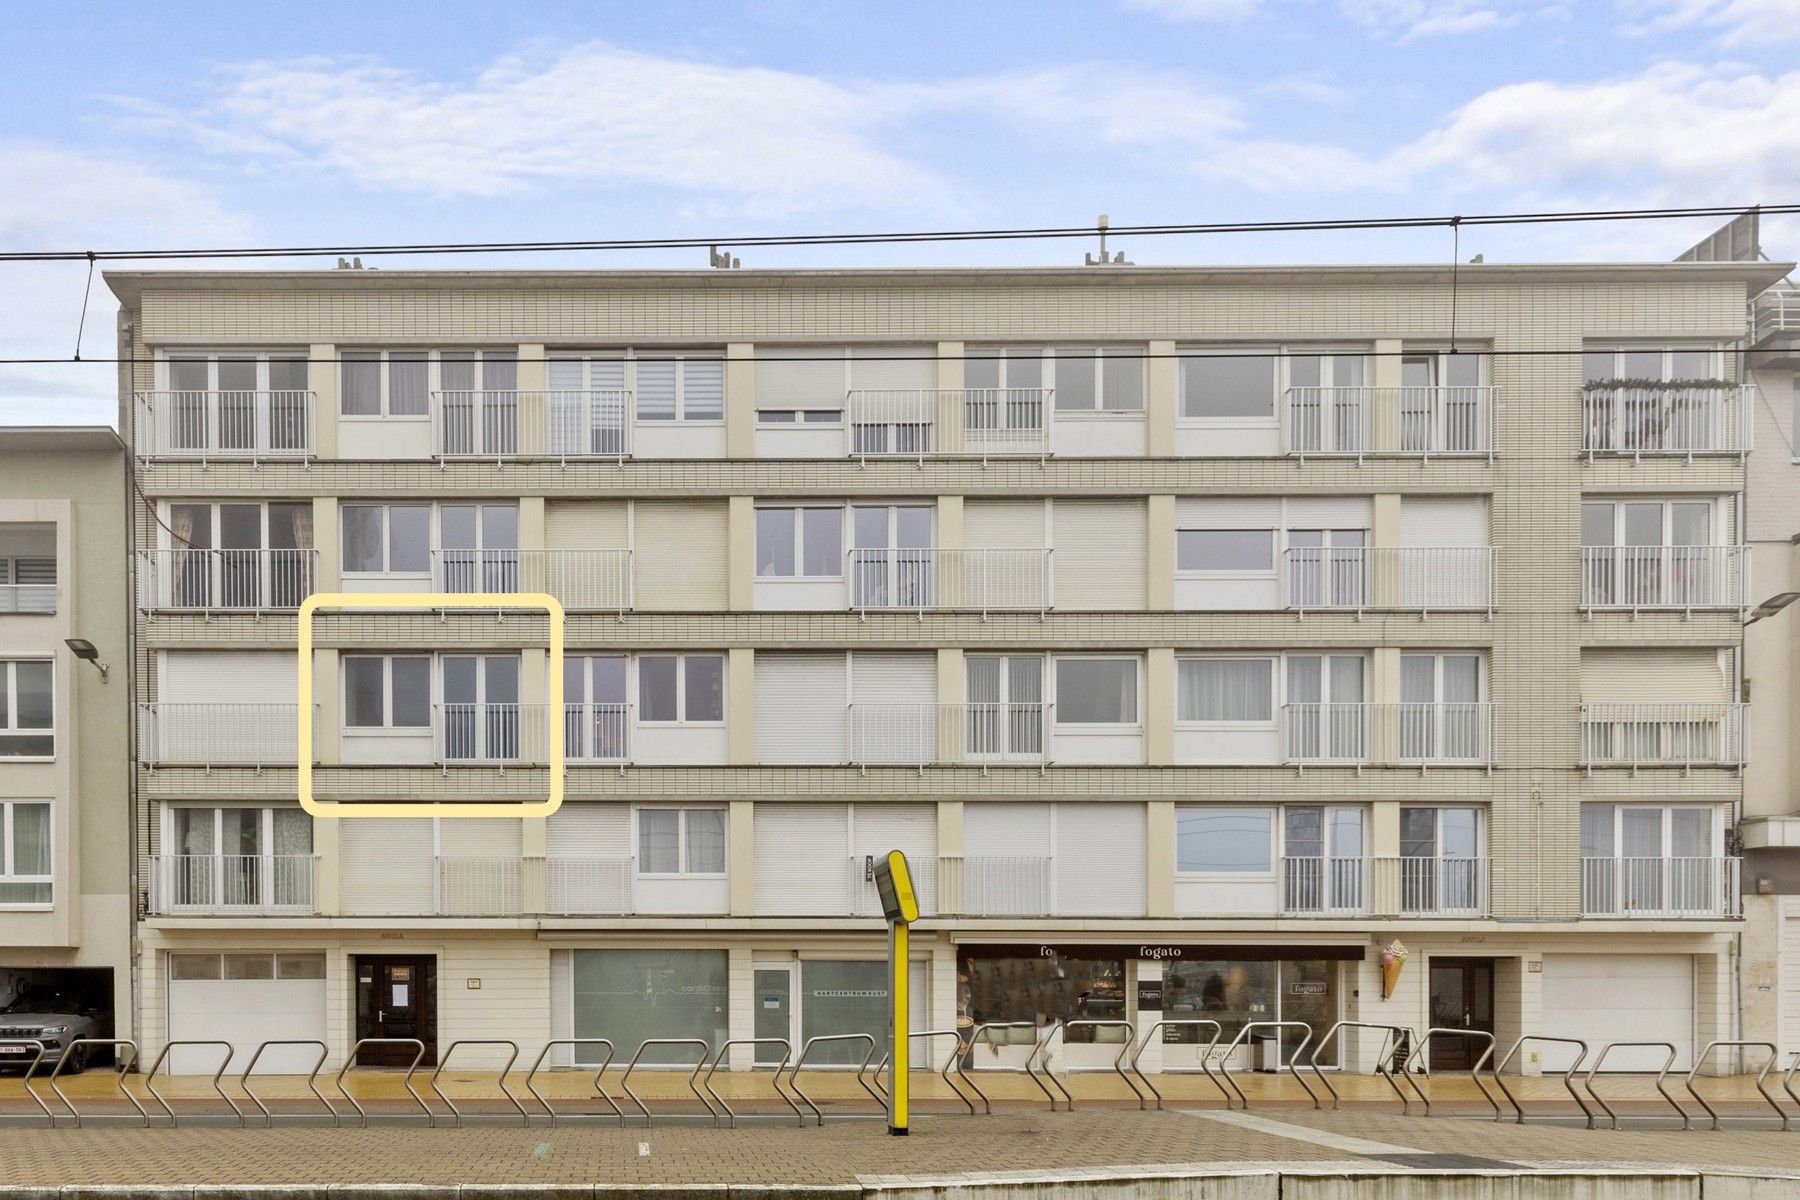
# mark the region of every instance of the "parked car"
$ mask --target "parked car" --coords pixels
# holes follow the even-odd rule
[[[25,1041],[36,1041],[42,1044],[45,1053],[37,1068],[46,1073],[55,1068],[73,1041],[98,1036],[98,1025],[93,1012],[68,995],[49,989],[39,989],[20,996],[0,1010],[0,1069],[25,1069],[31,1065],[35,1052]],[[92,1047],[80,1047],[62,1068],[62,1074],[78,1074],[87,1066]]]

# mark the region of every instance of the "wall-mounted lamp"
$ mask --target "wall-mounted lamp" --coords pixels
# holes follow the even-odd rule
[[[1747,625],[1776,614],[1800,598],[1800,592],[1790,591],[1776,594],[1765,600],[1754,609],[1745,621]]]
[[[108,682],[109,668],[107,664],[99,661],[98,650],[91,641],[81,638],[67,638],[65,644],[77,659],[92,663],[100,672],[102,683]]]

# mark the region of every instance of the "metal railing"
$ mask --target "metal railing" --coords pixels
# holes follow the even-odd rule
[[[1528,1042],[1572,1046],[1578,1051],[1563,1074],[1564,1086],[1585,1117],[1587,1128],[1594,1129],[1595,1117],[1575,1087],[1575,1076],[1590,1049],[1585,1041],[1577,1038],[1527,1034],[1519,1037],[1505,1054],[1491,1066],[1491,1075],[1498,1088],[1515,1112],[1515,1124],[1526,1124],[1526,1110],[1505,1082],[1505,1070]],[[1500,1111],[1496,1109],[1495,1122],[1503,1120]]]
[[[1779,285],[1762,292],[1751,303],[1752,337],[1758,342],[1775,335],[1800,330],[1800,289]]]
[[[919,767],[939,763],[1016,764],[1040,765],[1049,761],[1049,729],[1053,706],[1046,704],[980,703],[966,704],[894,703],[853,703],[848,706],[846,759],[853,765],[895,765]]]
[[[1740,1053],[1747,1048],[1767,1051],[1764,1066],[1755,1078],[1755,1088],[1772,1108],[1779,1119],[1783,1132],[1791,1129],[1791,1118],[1765,1084],[1767,1077],[1781,1057],[1775,1043],[1753,1040],[1715,1040],[1708,1043],[1695,1058],[1684,1080],[1684,1086],[1710,1117],[1712,1131],[1721,1129],[1721,1115],[1695,1086],[1696,1078],[1716,1049],[1736,1049]]]
[[[1492,610],[1496,549],[1488,546],[1463,547],[1290,547],[1283,552],[1281,577],[1283,605],[1295,611],[1389,609],[1429,612],[1435,610]]]
[[[1286,389],[1282,420],[1284,453],[1295,456],[1362,456],[1374,454],[1428,457],[1442,455],[1492,457],[1498,389],[1484,386],[1307,386]]]
[[[298,762],[298,704],[246,703],[150,703],[140,704],[140,751],[144,760],[157,765],[292,767]]]
[[[1594,1088],[1594,1081],[1611,1052],[1616,1049],[1658,1049],[1666,1051],[1666,1055],[1656,1075],[1655,1088],[1671,1106],[1682,1121],[1684,1130],[1691,1128],[1691,1116],[1664,1084],[1677,1056],[1677,1049],[1673,1043],[1653,1041],[1621,1041],[1606,1044],[1597,1052],[1582,1082],[1583,1088],[1608,1116],[1613,1129],[1619,1129],[1619,1115]]]
[[[937,861],[937,908],[940,915],[1029,917],[1056,915],[1054,863],[1049,856],[964,856],[941,856]]]
[[[1306,1064],[1332,1098],[1332,1110],[1341,1109],[1341,1097],[1320,1066],[1319,1059],[1326,1046],[1346,1029],[1357,1029],[1383,1032],[1374,1057],[1375,1073],[1384,1079],[1400,1100],[1403,1113],[1410,1112],[1410,1101],[1393,1076],[1389,1060],[1414,1038],[1410,1027],[1372,1022],[1340,1020],[1332,1025],[1315,1043]],[[1315,1110],[1324,1108],[1322,1103],[1316,1095],[1314,1101]]]
[[[315,452],[315,394],[309,390],[148,390],[135,393],[134,453],[141,458],[213,459],[218,458],[270,459],[311,457]]]
[[[544,859],[546,913],[552,915],[628,915],[636,911],[634,888],[635,859],[628,856],[571,856],[553,855]]]
[[[264,913],[313,914],[316,910],[317,857],[313,855],[162,855],[150,856],[149,911],[157,915],[186,915]]]
[[[1367,914],[1370,901],[1370,859],[1361,857],[1288,856],[1281,859],[1281,914],[1285,916],[1353,916]]]
[[[484,703],[440,703],[433,706],[434,761],[446,764],[543,764],[549,760],[548,706],[543,704]]]
[[[1483,917],[1489,914],[1490,860],[1484,857],[1447,857],[1403,856],[1372,858],[1371,915],[1430,917]]]
[[[1729,703],[1691,704],[1606,704],[1581,705],[1580,760],[1581,766],[1741,766],[1748,762],[1749,705]]]
[[[58,610],[58,585],[54,583],[9,583],[0,585],[0,615],[17,614],[42,615],[54,615]]]
[[[1584,917],[1657,918],[1713,918],[1741,916],[1740,874],[1741,859],[1726,857],[1586,857],[1581,860],[1581,912]]]
[[[622,764],[630,761],[632,716],[633,706],[626,703],[584,703],[565,703],[564,751],[567,762],[590,764]]]
[[[1749,601],[1750,546],[1719,545],[1715,546],[1590,546],[1581,548],[1581,607],[1585,610],[1662,608],[1677,609],[1712,608],[1744,608]]]
[[[439,549],[431,551],[433,588],[438,591],[455,594],[486,593],[549,593],[567,609],[627,612],[635,605],[631,550],[621,549],[546,550],[494,549]]]
[[[847,862],[847,906],[845,911],[854,916],[881,916],[884,910],[874,879],[877,855],[852,855]],[[919,856],[908,861],[921,916],[933,916],[939,913],[938,893],[939,860],[928,856]]]
[[[431,394],[432,453],[439,458],[476,458],[623,459],[632,453],[633,393],[620,389],[562,389],[540,390],[492,389],[484,390],[441,390]]]
[[[1054,452],[1054,410],[1052,389],[1044,388],[854,389],[846,395],[847,456],[855,458],[894,457],[921,459],[933,457],[1045,457]]]
[[[140,551],[139,605],[143,610],[242,611],[295,609],[316,590],[318,555],[317,549],[214,549],[186,548]]]
[[[541,895],[545,859],[539,857],[458,855],[437,857],[435,861],[434,906],[436,916],[521,916],[537,904],[527,904],[534,892]]]
[[[1752,416],[1755,392],[1752,386],[1674,382],[1659,384],[1621,381],[1615,384],[1590,385],[1582,390],[1582,451],[1588,455],[1690,455],[1706,453],[1745,454],[1752,448]]]
[[[1052,550],[1045,548],[947,549],[925,548],[868,548],[847,551],[848,608],[863,613],[885,610],[920,612],[928,610],[995,611],[1045,611],[1053,605]]]
[[[1428,1092],[1420,1085],[1419,1078],[1430,1078],[1429,1051],[1434,1039],[1453,1038],[1482,1047],[1481,1052],[1469,1070],[1469,1078],[1493,1109],[1496,1120],[1501,1116],[1501,1106],[1481,1080],[1481,1070],[1491,1062],[1496,1049],[1496,1039],[1492,1033],[1477,1029],[1458,1027],[1429,1027],[1415,1041],[1413,1050],[1403,1063],[1400,1078],[1409,1084],[1423,1104],[1425,1117],[1432,1116],[1432,1101]],[[1424,1067],[1414,1072],[1423,1059]]]
[[[1492,762],[1491,704],[1477,703],[1322,704],[1287,704],[1281,710],[1283,761],[1292,764],[1347,765],[1376,764],[1485,766]]]

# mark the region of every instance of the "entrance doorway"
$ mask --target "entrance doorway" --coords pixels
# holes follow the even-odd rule
[[[1460,958],[1432,958],[1429,963],[1429,1025],[1434,1028],[1467,1029],[1493,1034],[1494,1030],[1494,963],[1492,959]],[[1428,1054],[1432,1069],[1469,1069],[1479,1059],[1486,1044],[1484,1039],[1439,1035],[1432,1039]]]
[[[356,1038],[415,1038],[425,1045],[421,1065],[436,1065],[436,956],[355,955],[354,960],[356,984]],[[358,1066],[405,1067],[412,1063],[414,1052],[410,1046],[367,1046],[357,1055]]]

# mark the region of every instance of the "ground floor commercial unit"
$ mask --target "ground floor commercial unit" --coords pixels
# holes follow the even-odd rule
[[[10,945],[0,940],[0,1039],[26,1037],[37,1040],[46,1023],[31,1011],[79,1014],[91,1022],[93,1036],[104,1038],[134,1038],[131,970],[131,925],[127,895],[82,894],[70,915],[73,935],[57,939],[62,944]],[[8,1059],[28,1055],[27,1047],[0,1047],[0,1066]],[[103,1060],[109,1053],[101,1050],[93,1056]],[[23,932],[30,928],[21,921],[16,927]]]

